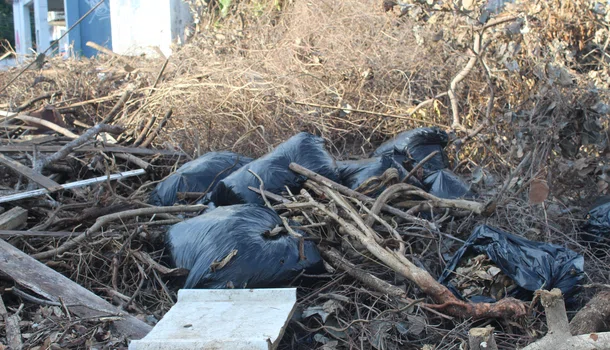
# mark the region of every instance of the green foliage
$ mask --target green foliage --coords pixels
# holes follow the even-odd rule
[[[12,6],[8,4],[8,3],[4,1],[0,1],[0,41],[8,40],[11,45],[14,46],[14,38],[13,15]]]
[[[220,6],[221,15],[222,17],[226,17],[228,15],[230,8],[232,4],[232,0],[218,0],[219,8]]]

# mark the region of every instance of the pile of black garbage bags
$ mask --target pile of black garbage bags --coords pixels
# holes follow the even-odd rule
[[[179,192],[204,192],[200,201],[211,208],[201,215],[172,226],[165,239],[174,266],[190,270],[184,288],[265,288],[286,286],[302,274],[315,274],[324,272],[322,260],[314,242],[307,239],[307,232],[297,230],[297,235],[278,229],[283,226],[282,218],[264,205],[263,198],[248,187],[259,188],[262,180],[265,190],[277,194],[298,193],[306,181],[305,177],[290,170],[289,165],[293,162],[352,189],[358,189],[368,178],[381,176],[390,168],[397,170],[399,180],[404,179],[410,170],[431,154],[437,152],[421,166],[421,171],[408,182],[442,198],[469,198],[474,196],[467,184],[450,170],[447,156],[444,150],[448,142],[448,134],[437,128],[419,128],[401,133],[375,150],[368,159],[336,162],[326,149],[323,138],[304,132],[297,134],[278,146],[271,152],[255,160],[232,152],[212,152],[185,164],[157,185],[150,198],[151,204],[167,206],[180,203]],[[517,246],[511,253],[518,254],[531,254],[531,249],[545,249],[535,245],[519,253],[518,247],[532,243],[521,238],[511,243]],[[551,289],[559,279],[554,271],[547,271],[552,277],[544,280]],[[490,241],[506,241],[506,236],[485,237]],[[580,260],[573,264],[581,277],[582,269]],[[457,255],[478,245],[470,242]],[[556,248],[569,255],[566,259],[571,261],[579,258]],[[384,188],[378,188],[372,196],[379,195]],[[550,253],[552,258],[558,257]]]

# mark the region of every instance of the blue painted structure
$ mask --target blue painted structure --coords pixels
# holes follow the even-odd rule
[[[105,0],[103,4],[99,7],[68,34],[68,42],[73,45],[74,53],[88,57],[96,56],[97,52],[96,50],[86,46],[86,42],[91,41],[112,50],[111,20],[110,15],[110,0]],[[66,19],[66,27],[69,28],[89,10],[98,3],[98,0],[64,0],[64,8]]]

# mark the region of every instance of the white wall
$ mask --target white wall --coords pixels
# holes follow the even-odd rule
[[[34,0],[33,4],[36,34],[37,53],[41,53],[48,49],[50,45],[50,35],[51,31],[50,27],[48,23],[48,4],[47,0]]]
[[[112,32],[112,43],[113,51],[125,55],[137,55],[142,54],[155,55],[154,46],[158,46],[167,57],[171,54],[171,45],[177,39],[184,40],[184,30],[192,21],[187,5],[180,0],[110,0],[110,9]]]
[[[15,1],[13,4],[13,10],[14,24],[15,38],[16,50],[19,60],[21,60],[23,56],[31,53],[32,43],[31,37],[32,37],[31,29],[30,25],[31,25],[29,13],[29,7],[26,6],[23,1]]]

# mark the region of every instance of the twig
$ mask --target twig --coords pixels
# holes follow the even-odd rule
[[[143,145],[140,146],[145,148],[149,146],[155,138],[160,130],[163,128],[168,121],[172,115],[173,111],[170,109],[166,114],[159,124],[158,126],[148,137],[142,144]]]
[[[106,124],[111,123],[118,112],[123,106],[125,104],[132,94],[135,88],[133,85],[129,85],[125,91],[123,93],[120,98],[109,113],[108,114],[102,121],[100,124]]]
[[[531,156],[531,152],[528,152],[524,157],[517,167],[510,175],[505,181],[503,186],[496,196],[486,204],[485,212],[492,213],[496,208],[500,200],[504,193],[508,188],[514,177],[520,173],[522,169],[529,160]]]
[[[264,196],[273,200],[280,203],[292,203],[291,201],[283,197],[270,192],[265,190],[261,191],[261,189],[259,188],[255,188],[251,186],[248,186],[248,189],[256,193],[261,194],[261,196]]]
[[[14,118],[24,121],[30,122],[35,124],[42,125],[63,135],[75,139],[79,137],[69,130],[49,121],[42,119],[30,116],[24,115],[19,115]]]
[[[74,103],[66,106],[56,108],[60,113],[74,108],[77,107],[84,106],[88,104],[97,103],[99,103],[112,100],[121,96],[118,94],[112,94],[114,95],[110,95],[89,100]]]
[[[142,130],[133,144],[134,147],[138,147],[141,144],[156,120],[156,116],[152,115],[147,123]]]
[[[482,35],[476,31],[474,34],[474,43],[473,52],[474,52],[464,68],[454,77],[450,84],[450,87],[448,91],[448,94],[451,104],[453,119],[451,127],[454,129],[461,129],[462,127],[460,120],[458,107],[458,103],[457,98],[455,92],[457,86],[471,71],[474,67],[477,61],[477,57],[479,53],[481,43],[481,39]]]
[[[59,302],[51,301],[38,298],[26,293],[15,287],[11,287],[11,292],[15,295],[27,301],[35,303],[40,305],[47,306],[61,306],[63,305]]]
[[[259,188],[259,192],[257,193],[260,193],[264,201],[265,205],[269,208],[273,210],[273,208],[270,203],[266,197],[265,191],[264,188],[264,183],[261,177],[253,171],[250,169],[248,169],[248,173],[249,172],[258,179],[259,183],[260,181]]]
[[[428,272],[414,264],[402,254],[382,247],[375,239],[375,232],[365,224],[359,215],[352,215],[350,207],[342,196],[328,188],[321,187],[328,198],[333,200],[335,204],[345,210],[356,225],[348,222],[337,214],[324,206],[310,199],[310,204],[339,224],[345,231],[349,235],[364,245],[369,252],[391,269],[415,283],[425,293],[439,304],[447,304],[445,311],[454,316],[479,318],[484,317],[498,318],[511,317],[520,317],[525,315],[526,309],[522,302],[512,298],[506,298],[493,304],[485,303],[469,303],[458,300],[447,288],[436,281]]]
[[[105,225],[110,222],[117,220],[121,220],[142,215],[152,215],[162,213],[196,212],[203,210],[208,207],[201,205],[187,205],[185,206],[161,207],[144,208],[129,210],[123,212],[115,213],[100,217],[96,220],[95,224],[84,233],[66,242],[58,248],[32,255],[32,257],[39,260],[49,258],[63,253],[85,241],[92,235],[100,230]]]
[[[169,61],[170,57],[167,57],[164,62],[159,72],[158,73],[154,83],[151,89],[149,90],[148,97],[150,97],[155,90],[166,68]]]
[[[299,165],[295,163],[290,163],[290,169],[315,181],[323,185],[336,190],[345,195],[356,198],[366,203],[371,203],[375,202],[375,199],[355,191],[345,186],[339,184],[329,179]],[[387,212],[402,218],[405,220],[421,225],[423,227],[435,230],[436,226],[432,223],[409,214],[388,205],[384,205],[382,209]]]
[[[151,164],[147,162],[142,159],[135,156],[131,154],[123,153],[116,153],[113,155],[117,158],[123,159],[128,161],[132,163],[145,170],[149,170],[153,166]]]
[[[428,155],[423,159],[410,171],[402,181],[403,183],[407,183],[409,178],[415,174],[424,164],[434,157],[440,152],[438,151],[434,151]]]
[[[445,125],[441,124],[430,121],[423,121],[423,120],[406,116],[384,113],[377,112],[350,108],[318,104],[293,101],[291,101],[295,104],[299,105],[303,105],[321,108],[333,109],[338,110],[344,110],[361,113],[380,116],[394,118],[403,120],[407,120],[420,123],[424,123],[427,125],[433,125],[441,127],[448,127]],[[413,113],[415,112],[411,112],[410,115]]]
[[[27,101],[15,109],[15,112],[19,113],[20,112],[26,109],[33,104],[41,100],[48,99],[56,96],[60,96],[63,94],[62,91],[54,91],[56,92],[47,93],[34,98],[28,101]]]
[[[137,250],[132,250],[131,254],[143,263],[148,265],[163,275],[168,276],[180,276],[188,274],[188,270],[181,268],[169,268],[161,265],[153,259],[150,255],[145,252]]]
[[[113,51],[94,42],[90,41],[88,41],[87,43],[86,41],[86,46],[90,47],[94,49],[110,56],[117,57],[121,57],[122,59],[122,56],[117,53],[113,52]]]
[[[434,97],[427,100],[423,101],[411,110],[409,112],[409,116],[414,114],[420,109],[429,104],[430,104],[439,99],[439,98],[447,95],[447,92],[444,92],[439,94]]]
[[[73,149],[84,144],[92,138],[97,134],[102,132],[106,132],[110,133],[115,134],[121,133],[124,129],[122,127],[103,124],[99,124],[88,130],[79,137],[65,145],[55,153],[52,155],[47,157],[43,157],[35,163],[34,170],[40,173],[43,168],[47,165],[51,163],[56,162],[64,158],[73,151]]]

